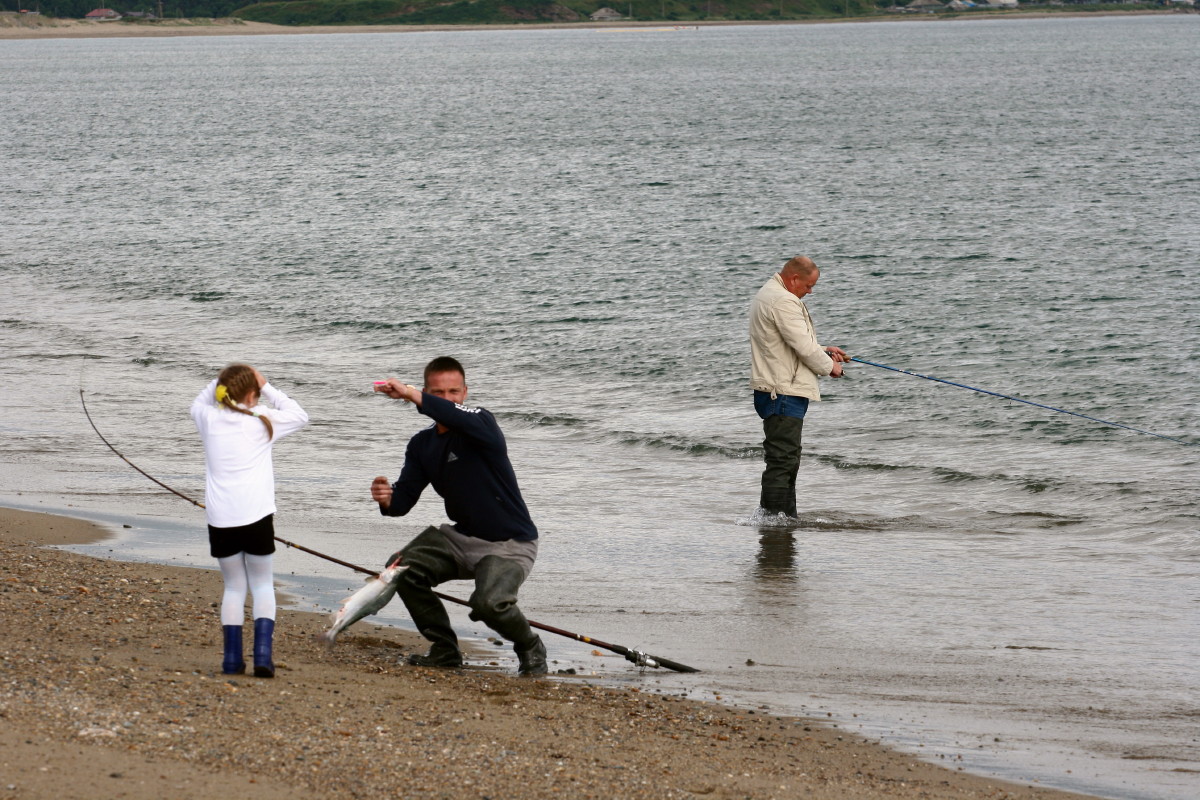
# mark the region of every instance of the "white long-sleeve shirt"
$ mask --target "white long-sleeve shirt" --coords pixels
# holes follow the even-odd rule
[[[258,418],[233,411],[217,404],[215,398],[217,380],[213,380],[193,401],[190,412],[204,444],[206,467],[206,485],[205,504],[208,524],[217,527],[236,527],[252,523],[276,511],[272,454],[272,444],[307,425],[309,417],[298,403],[267,382],[259,393],[272,407],[260,404],[253,409],[270,418],[275,435],[269,440],[265,425]]]

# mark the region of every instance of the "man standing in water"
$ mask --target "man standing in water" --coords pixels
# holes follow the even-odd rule
[[[815,263],[807,256],[797,256],[789,260],[758,292],[752,301],[750,313],[750,332],[752,356],[751,381],[756,411],[763,420],[765,469],[762,474],[760,506],[766,514],[797,517],[795,485],[802,448],[801,439],[804,418],[810,401],[820,401],[818,376],[842,377],[841,363],[851,360],[841,348],[818,344],[811,319],[802,299],[812,292],[820,273]]]
[[[472,620],[480,620],[514,645],[521,675],[541,675],[547,672],[546,649],[517,606],[517,591],[532,569],[538,549],[538,532],[530,517],[507,454],[506,441],[493,415],[485,409],[465,407],[468,392],[463,366],[451,357],[438,357],[425,366],[423,391],[392,378],[375,386],[375,391],[414,404],[419,412],[431,418],[435,424],[415,434],[408,444],[400,476],[393,485],[383,475],[374,479],[370,493],[385,516],[404,516],[415,506],[424,488],[430,484],[443,499],[451,524],[427,528],[387,561],[392,564],[398,554],[409,568],[400,574],[396,588],[421,634],[433,643],[427,654],[409,656],[410,665],[457,668],[464,662],[447,612],[432,588],[450,579],[475,579],[475,589],[469,600]]]

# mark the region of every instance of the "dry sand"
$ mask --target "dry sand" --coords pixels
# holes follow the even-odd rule
[[[88,522],[0,508],[0,798],[284,798],[519,798],[523,800],[590,798],[993,798],[1063,800],[1080,795],[1006,783],[927,764],[817,721],[779,717],[638,691],[606,688],[575,677],[523,679],[474,658],[465,670],[434,670],[399,665],[402,654],[424,648],[416,634],[359,622],[328,652],[312,640],[327,616],[281,610],[277,623],[275,679],[220,674],[219,572],[98,559],[45,546],[98,540],[107,534]]]

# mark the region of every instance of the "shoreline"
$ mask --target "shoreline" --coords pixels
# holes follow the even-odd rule
[[[329,615],[280,609],[276,640],[276,679],[220,675],[219,572],[103,559],[53,548],[108,539],[108,530],[83,520],[0,507],[0,553],[7,568],[0,584],[5,603],[0,650],[1,799],[109,796],[146,800],[163,796],[204,798],[252,791],[257,798],[349,798],[399,790],[407,797],[639,797],[870,798],[1008,798],[1012,800],[1068,800],[1086,795],[1007,782],[930,764],[822,722],[644,692],[638,687],[612,688],[562,674],[550,679],[524,679],[475,659],[463,670],[432,670],[397,665],[401,654],[424,647],[416,633],[359,622],[328,652],[311,635],[326,628]]]
[[[15,19],[21,24],[7,25],[0,19],[0,40],[166,37],[220,35],[298,35],[519,30],[610,30],[675,27],[726,27],[730,26],[848,24],[870,22],[917,23],[1009,19],[1067,18],[1158,15],[1196,12],[1177,9],[1151,10],[1140,9],[1127,11],[1080,12],[1072,11],[996,11],[963,13],[942,17],[931,15],[895,15],[839,19],[728,21],[636,21],[467,25],[357,25],[335,26],[286,26],[241,20],[236,18],[168,21],[146,23],[98,22],[72,19],[38,18],[38,24],[27,24],[29,19],[10,14],[7,19]]]

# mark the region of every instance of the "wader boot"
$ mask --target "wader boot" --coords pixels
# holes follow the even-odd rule
[[[518,676],[536,676],[548,674],[546,647],[539,636],[535,635],[533,643],[524,647],[515,645],[515,651],[518,657],[519,663]]]
[[[760,505],[766,512],[774,514],[782,513],[794,518],[797,514],[795,485],[802,448],[801,441],[803,418],[774,415],[763,421],[765,437],[763,444],[766,466],[762,474],[762,485]]]
[[[429,653],[409,655],[406,662],[415,666],[455,668],[463,666],[463,658],[458,646],[458,641],[444,606],[431,587],[443,581],[457,577],[458,567],[452,556],[446,549],[440,531],[431,527],[417,536],[401,551],[390,558],[389,564],[400,554],[409,568],[397,578],[397,592],[421,635],[432,642]]]
[[[243,656],[243,630],[241,625],[223,625],[224,657],[222,667],[223,675],[243,674],[245,670],[245,662]]]
[[[523,614],[516,605],[517,591],[525,578],[525,571],[518,562],[497,556],[485,556],[475,567],[476,588],[469,601],[472,610],[468,617],[482,621],[504,638],[514,643],[514,650],[519,658],[519,675],[541,675],[547,673],[546,650],[540,638],[532,630]]]
[[[448,616],[440,602],[435,597],[432,603],[423,605],[403,596],[404,602],[420,633],[433,643],[426,654],[413,654],[408,656],[407,663],[414,666],[446,668],[457,668],[463,666],[463,658],[457,642],[457,637],[449,623]]]
[[[253,670],[255,677],[268,678],[274,677],[275,667],[272,660],[274,620],[265,617],[254,620]]]
[[[397,585],[397,590],[419,632],[433,644],[425,655],[416,654],[410,655],[407,660],[410,665],[430,667],[455,668],[463,666],[463,658],[458,646],[457,637],[452,628],[445,607],[428,586],[414,585],[413,580],[413,568],[409,568],[400,578]]]

